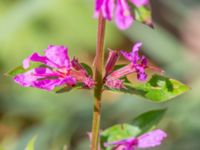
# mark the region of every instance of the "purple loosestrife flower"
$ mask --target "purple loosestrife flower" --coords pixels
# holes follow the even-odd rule
[[[136,148],[138,148],[142,149],[155,147],[160,145],[163,140],[163,139],[167,137],[167,134],[163,131],[159,129],[152,131],[144,134],[138,137],[132,137],[125,139],[104,144],[105,147],[112,147],[112,150],[136,150]]]
[[[113,13],[115,9],[115,11],[114,16],[116,24],[120,29],[124,30],[130,27],[134,21],[134,18],[131,13],[130,9],[128,5],[128,1],[129,1],[134,5],[137,7],[139,7],[148,4],[149,0],[96,0],[95,5],[95,17],[97,17],[101,11],[102,13],[104,18],[108,20],[109,21],[111,21],[113,17]]]
[[[132,49],[132,52],[128,53],[124,51],[121,51],[121,53],[127,60],[131,62],[132,66],[137,73],[137,75],[138,79],[142,81],[146,80],[147,76],[147,74],[145,72],[145,68],[147,68],[147,60],[144,56],[140,57],[138,53],[139,49],[142,45],[143,44],[139,42],[135,44]]]
[[[94,82],[92,78],[87,74],[87,72],[78,61],[78,60],[74,58],[71,62],[70,59],[68,55],[68,50],[66,47],[62,46],[54,46],[50,45],[45,51],[44,49],[45,56],[41,56],[37,53],[34,53],[23,61],[23,68],[26,69],[30,67],[30,63],[33,62],[38,62],[42,64],[41,67],[35,68],[26,72],[22,74],[19,74],[14,77],[14,81],[22,86],[27,87],[33,87],[48,90],[53,90],[55,87],[60,86],[66,85],[66,86],[70,87],[74,86],[79,82],[83,83],[85,88],[91,88],[94,86]]]
[[[110,68],[108,69],[106,69],[105,82],[105,83],[108,87],[113,88],[120,89],[124,87],[123,84],[123,80],[120,79],[132,73],[137,73],[137,76],[138,80],[145,81],[147,77],[147,74],[145,73],[145,69],[150,67],[147,64],[147,59],[143,56],[139,56],[138,52],[140,48],[142,45],[142,43],[138,42],[133,47],[132,52],[129,53],[124,51],[120,51],[121,55],[125,57],[129,62],[130,60],[130,64],[126,65],[123,67],[119,69],[113,71],[114,65],[115,65],[118,58],[116,59],[112,59],[115,58],[117,55],[118,57],[118,52],[112,51],[110,51],[110,54],[108,58],[107,63],[106,68]],[[112,54],[113,56],[111,57],[110,55]],[[110,67],[107,67],[108,66]]]

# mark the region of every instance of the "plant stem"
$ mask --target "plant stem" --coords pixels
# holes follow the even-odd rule
[[[94,90],[94,108],[93,113],[92,132],[92,139],[91,150],[98,150],[99,142],[99,131],[100,127],[101,109],[101,99],[103,83],[103,74],[104,56],[104,46],[105,30],[105,26],[106,22],[102,15],[102,14],[100,11],[98,22],[98,27],[97,40],[96,53],[94,65],[95,65],[95,80],[96,84]]]

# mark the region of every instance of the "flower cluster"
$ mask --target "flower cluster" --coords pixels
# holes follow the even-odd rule
[[[96,0],[95,7],[95,16],[98,16],[101,11],[103,16],[103,17],[109,21],[112,20],[113,16],[114,9],[115,11],[114,15],[116,24],[118,27],[119,28],[123,30],[129,28],[132,24],[134,20],[134,16],[131,12],[128,3],[129,1],[136,7],[144,6],[144,5],[148,4],[149,0],[100,0]]]
[[[143,56],[139,56],[139,50],[142,45],[142,43],[138,42],[133,47],[131,52],[129,53],[125,51],[120,51],[121,55],[130,62],[129,64],[119,69],[115,70],[114,71],[114,67],[119,57],[119,53],[115,51],[111,50],[110,51],[108,59],[106,65],[105,69],[106,67],[105,83],[107,87],[113,88],[120,89],[124,87],[123,83],[124,81],[120,78],[122,78],[132,73],[137,73],[137,76],[138,80],[145,81],[147,77],[147,74],[145,73],[145,69],[149,67],[147,64],[147,59]]]
[[[23,61],[23,68],[28,70],[25,73],[19,74],[14,77],[14,81],[22,86],[27,87],[33,87],[48,90],[52,90],[56,87],[64,86],[68,87],[72,87],[77,85],[78,83],[82,83],[82,88],[93,88],[95,84],[94,80],[92,78],[82,64],[79,63],[78,59],[74,58],[70,61],[68,54],[68,49],[63,46],[49,46],[44,52],[46,56],[41,56],[37,53],[34,53]],[[147,59],[143,56],[139,56],[139,50],[143,43],[137,42],[133,47],[131,52],[127,52],[122,50],[119,52],[110,49],[108,58],[105,67],[104,85],[112,89],[120,89],[124,88],[124,80],[123,78],[132,73],[136,73],[139,81],[145,81],[148,75],[145,73],[145,69],[150,68],[157,69],[147,64]],[[116,63],[120,56],[121,55],[130,62],[130,63],[121,67],[116,70]],[[30,65],[31,62],[36,62],[42,64],[38,67],[31,69],[31,70],[26,68],[31,68]]]
[[[112,150],[135,150],[135,148],[139,148],[142,149],[155,147],[160,145],[163,140],[163,139],[167,137],[167,134],[163,131],[159,129],[152,131],[144,134],[138,137],[132,137],[125,139],[104,144],[105,147],[112,147]]]
[[[82,65],[81,65],[75,57],[71,62],[68,54],[68,50],[66,47],[62,46],[54,46],[50,45],[45,51],[44,49],[45,56],[41,56],[37,53],[34,53],[23,61],[23,68],[26,69],[30,67],[30,63],[33,62],[38,62],[44,65],[42,65],[36,68],[30,70],[22,74],[19,74],[14,77],[14,81],[22,86],[29,87],[33,87],[48,90],[53,90],[55,87],[60,86],[65,86],[72,87],[76,85],[78,83],[83,83],[83,87],[86,88],[91,88],[94,86],[94,82]]]

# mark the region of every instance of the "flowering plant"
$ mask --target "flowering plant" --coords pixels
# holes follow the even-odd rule
[[[149,148],[157,146],[161,144],[163,140],[167,135],[162,129],[154,129],[163,116],[166,110],[154,110],[141,114],[128,124],[124,123],[113,126],[100,132],[101,104],[102,95],[105,90],[109,91],[125,93],[140,96],[153,102],[165,102],[187,91],[188,87],[184,84],[176,80],[163,76],[163,71],[159,68],[150,64],[145,56],[138,55],[143,43],[139,42],[134,44],[131,53],[124,50],[115,50],[109,49],[109,54],[104,67],[104,42],[106,22],[112,20],[114,10],[115,12],[115,22],[120,29],[128,29],[132,24],[134,19],[150,25],[150,14],[148,11],[148,0],[96,0],[95,15],[98,19],[98,27],[97,40],[96,55],[94,61],[94,67],[93,69],[88,65],[84,63],[80,63],[77,58],[69,59],[68,50],[65,46],[55,46],[51,45],[46,49],[44,51],[44,56],[34,53],[26,58],[21,65],[10,71],[7,74],[13,77],[13,80],[20,85],[24,87],[32,87],[54,92],[59,93],[67,92],[73,89],[81,89],[94,90],[94,106],[92,127],[92,131],[89,135],[91,143],[91,150],[133,150],[139,148]],[[128,61],[128,64],[117,64],[120,55]],[[145,71],[150,69],[157,73],[151,76]],[[133,79],[128,76],[135,73],[137,77]],[[139,84],[134,84],[135,80],[143,81]],[[131,12],[132,4],[134,14]],[[140,16],[138,18],[137,16],[139,12]]]

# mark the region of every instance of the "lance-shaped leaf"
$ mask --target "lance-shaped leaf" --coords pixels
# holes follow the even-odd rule
[[[93,76],[93,72],[90,66],[84,63],[81,63],[82,67],[87,71],[88,75],[90,75],[92,77]]]
[[[30,140],[27,145],[25,149],[26,150],[34,150],[34,145],[37,137],[35,136],[31,139]]]
[[[81,83],[79,83],[74,86],[68,86],[56,87],[53,91],[58,94],[62,94],[63,93],[72,91],[78,89],[83,89],[83,84]]]
[[[164,102],[173,98],[189,90],[188,86],[176,80],[166,77],[159,75],[153,75],[149,81],[143,84],[135,85],[128,82],[128,83],[124,82],[125,87],[121,89],[111,89],[107,87],[104,87],[109,90],[132,94],[144,97],[145,98],[154,102]]]
[[[37,63],[33,62],[35,63],[30,63],[30,67],[26,69],[25,68],[24,69],[22,65],[14,68],[14,69],[11,70],[4,74],[12,77],[13,77],[19,74],[25,73],[26,72],[34,68],[41,67],[46,67],[46,66],[40,63]]]
[[[144,113],[140,115],[133,120],[132,124],[140,129],[141,129],[141,133],[140,134],[144,133],[150,130],[156,126],[160,121],[164,115],[166,111],[166,109],[159,109],[157,110],[152,110]]]
[[[138,21],[145,23],[149,25],[153,25],[152,24],[151,12],[149,8],[143,6],[141,7],[135,7],[134,9],[135,19]]]

